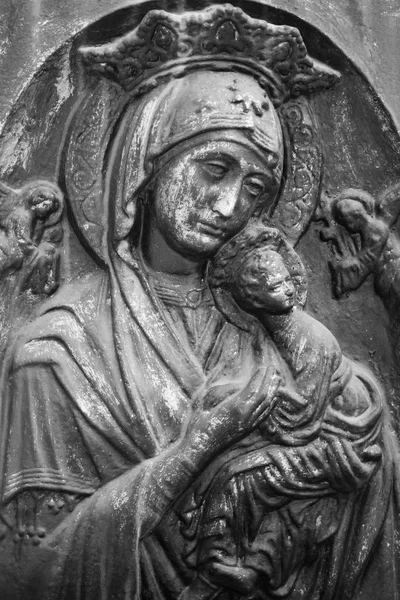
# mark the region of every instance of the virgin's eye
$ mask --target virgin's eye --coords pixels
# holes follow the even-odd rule
[[[228,171],[228,167],[224,164],[220,162],[216,161],[209,161],[205,162],[201,162],[203,170],[216,179],[221,179],[225,176]]]
[[[244,181],[244,186],[249,193],[254,196],[258,196],[262,194],[263,193],[265,189],[265,185],[263,181],[257,178],[249,178]]]

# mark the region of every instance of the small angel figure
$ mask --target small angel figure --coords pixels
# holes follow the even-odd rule
[[[305,275],[299,258],[277,231],[258,224],[249,226],[224,246],[217,255],[210,271],[209,282],[221,311],[232,321],[236,318],[231,306],[225,302],[224,292],[228,292],[241,309],[257,317],[270,335],[289,368],[289,378],[278,392],[275,405],[259,429],[259,435],[271,444],[264,447],[265,455],[270,455],[271,465],[260,469],[254,468],[245,479],[241,474],[210,495],[202,510],[198,527],[200,541],[196,549],[198,575],[181,596],[180,600],[195,600],[216,598],[218,586],[230,589],[246,598],[253,598],[256,590],[274,587],[272,566],[268,567],[262,528],[272,510],[278,510],[288,502],[282,485],[281,505],[275,498],[271,505],[268,487],[277,476],[283,480],[298,477],[308,460],[313,466],[314,474],[320,482],[324,480],[324,462],[330,464],[324,452],[337,451],[338,442],[328,429],[340,430],[356,450],[361,460],[379,460],[382,451],[373,443],[378,433],[379,406],[371,416],[371,407],[366,401],[362,383],[353,377],[353,365],[343,357],[337,340],[322,324],[302,310],[305,297]],[[348,422],[354,423],[361,414],[363,423],[369,415],[368,434],[359,442],[348,430]],[[301,565],[301,551],[287,573],[287,586],[294,582]],[[302,467],[288,474],[288,466],[297,462]],[[276,535],[283,534],[278,525]]]
[[[344,293],[358,289],[369,276],[373,276],[375,289],[387,309],[391,323],[391,333],[393,337],[395,354],[400,357],[400,321],[398,315],[398,308],[400,301],[400,239],[394,228],[400,214],[400,183],[387,188],[377,199],[365,191],[357,189],[347,189],[332,198],[325,194],[321,200],[321,205],[316,215],[316,219],[325,223],[325,227],[321,232],[321,240],[331,243],[332,257],[329,263],[335,296],[341,297]]]
[[[33,293],[51,294],[57,287],[58,255],[58,247],[62,237],[62,232],[60,220],[63,212],[63,196],[57,185],[44,180],[38,180],[27,184],[19,189],[13,189],[0,181],[0,275],[22,269],[20,284],[22,289],[29,286]]]

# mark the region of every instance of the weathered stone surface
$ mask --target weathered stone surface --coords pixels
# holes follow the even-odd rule
[[[264,1],[259,4],[291,12],[303,20],[312,24],[328,35],[355,63],[367,76],[398,123],[400,123],[400,111],[398,107],[400,68],[396,59],[399,40],[400,14],[397,0],[376,0],[372,2],[341,0],[292,0]],[[0,7],[2,33],[1,38],[1,77],[2,83],[0,121],[3,121],[20,93],[42,62],[64,42],[92,22],[113,11],[142,2],[98,0],[67,0],[63,2],[36,0],[3,0]],[[192,7],[201,7],[203,3],[195,2]]]
[[[399,63],[396,58],[400,27],[398,2],[245,1],[206,9],[212,2],[25,1],[2,3],[0,69],[3,85],[0,91],[0,326],[1,385],[0,424],[1,519],[0,526],[0,598],[86,600],[124,598],[177,600],[287,597],[292,600],[396,600],[400,593],[399,503],[400,492],[399,247],[397,221],[400,212]]]

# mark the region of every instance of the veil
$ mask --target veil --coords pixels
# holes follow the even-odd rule
[[[104,45],[79,48],[83,65],[82,92],[71,113],[60,169],[60,176],[75,228],[86,249],[103,265],[108,263],[107,250],[111,237],[122,239],[134,225],[140,191],[151,173],[149,148],[155,140],[158,154],[165,151],[172,140],[189,138],[203,131],[247,128],[266,159],[271,150],[269,132],[282,129],[284,148],[284,161],[281,188],[268,214],[272,225],[280,230],[292,246],[297,243],[306,230],[314,214],[322,180],[322,145],[318,125],[307,96],[330,87],[339,80],[341,74],[310,57],[298,30],[291,27],[275,25],[250,17],[239,8],[226,4],[208,7],[204,10],[177,14],[151,10],[136,28]],[[181,113],[180,128],[174,128],[174,107]],[[192,85],[201,96],[201,105],[194,103]],[[228,86],[222,85],[228,73],[232,76]],[[196,77],[203,78],[203,86],[198,85]],[[110,207],[115,217],[110,223]]]
[[[141,192],[151,175],[151,166],[143,160],[147,141],[151,130],[148,126],[158,106],[168,99],[158,90],[133,102],[128,95],[114,84],[105,80],[100,80],[88,87],[76,104],[71,118],[60,170],[60,179],[70,210],[73,225],[84,246],[98,263],[107,264],[107,250],[110,234],[121,240],[134,225],[138,204],[131,203],[128,209],[122,205],[122,197],[139,198]],[[290,244],[295,246],[307,229],[313,217],[318,200],[323,172],[323,151],[319,128],[310,103],[305,97],[289,101],[277,111],[283,134],[284,158],[282,184],[274,204],[270,208],[267,216],[271,225],[283,233]],[[114,231],[109,225],[110,207],[104,202],[113,194]],[[111,161],[121,163],[118,174],[104,176]],[[121,138],[125,134],[125,143],[121,144]],[[109,185],[110,195],[105,193]]]

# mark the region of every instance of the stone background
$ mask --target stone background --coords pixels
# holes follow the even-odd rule
[[[400,0],[260,0],[260,4],[264,4],[289,11],[319,28],[352,59],[368,78],[400,127],[400,63],[399,57],[400,34]],[[33,73],[51,53],[70,37],[92,22],[110,12],[143,1],[127,0],[0,0],[0,126]],[[177,8],[183,2],[176,0]]]
[[[319,29],[332,40],[368,79],[400,130],[400,57],[400,0],[259,0],[260,4],[288,11]],[[113,11],[143,1],[125,0],[0,0],[0,129],[39,68],[45,60],[69,39],[90,24]],[[308,268],[310,283],[308,309],[330,328],[339,339],[345,353],[369,365],[386,385],[393,413],[400,429],[400,389],[398,364],[393,366],[387,332],[387,320],[382,303],[374,292],[371,280],[355,293],[338,301],[332,298],[329,273],[327,265],[328,248],[319,242],[316,228],[313,224],[297,248]],[[392,125],[379,123],[373,127],[372,121],[357,113],[357,103],[342,97],[342,103],[333,104],[329,116],[322,125],[326,136],[332,138],[326,165],[340,174],[337,186],[346,187],[359,181],[369,184],[373,192],[382,189],[391,177],[400,179],[400,142],[395,141],[383,150],[383,139],[376,143],[381,151],[375,160],[372,151],[377,151],[373,143],[374,131],[387,133]],[[24,144],[23,129],[29,130],[28,114],[24,122],[16,114],[12,128],[17,140],[13,147],[0,138],[0,172],[2,177],[11,158],[6,148],[13,148],[10,173],[14,164],[27,162],[27,175],[52,176],[51,146],[47,151],[39,146],[34,162],[29,162],[29,144]],[[78,251],[79,245],[72,231],[64,239],[66,277],[94,267],[87,255]],[[362,143],[362,148],[352,148],[356,173],[348,173],[352,161],[339,156],[344,140],[333,133],[334,123],[342,116],[351,125],[348,137],[366,125],[365,134],[355,138],[355,144]],[[14,562],[15,558],[7,545],[0,550],[0,569],[6,574],[0,578],[0,598],[5,599],[2,585],[17,592],[19,574]],[[63,87],[69,76],[62,73],[64,63],[59,60],[60,78],[57,90],[51,92],[46,73],[41,76],[41,89],[56,96],[53,102],[65,100],[71,91]],[[33,131],[41,120],[48,119],[43,127],[55,130],[54,139],[61,135],[61,118],[57,121],[47,112],[45,100],[39,109],[36,123],[32,121]],[[14,180],[23,179],[25,171],[14,170]],[[178,10],[184,0],[171,0]],[[353,111],[341,116],[344,106]],[[151,7],[159,7],[163,2],[155,0]],[[196,0],[188,0],[192,6],[196,7]]]

